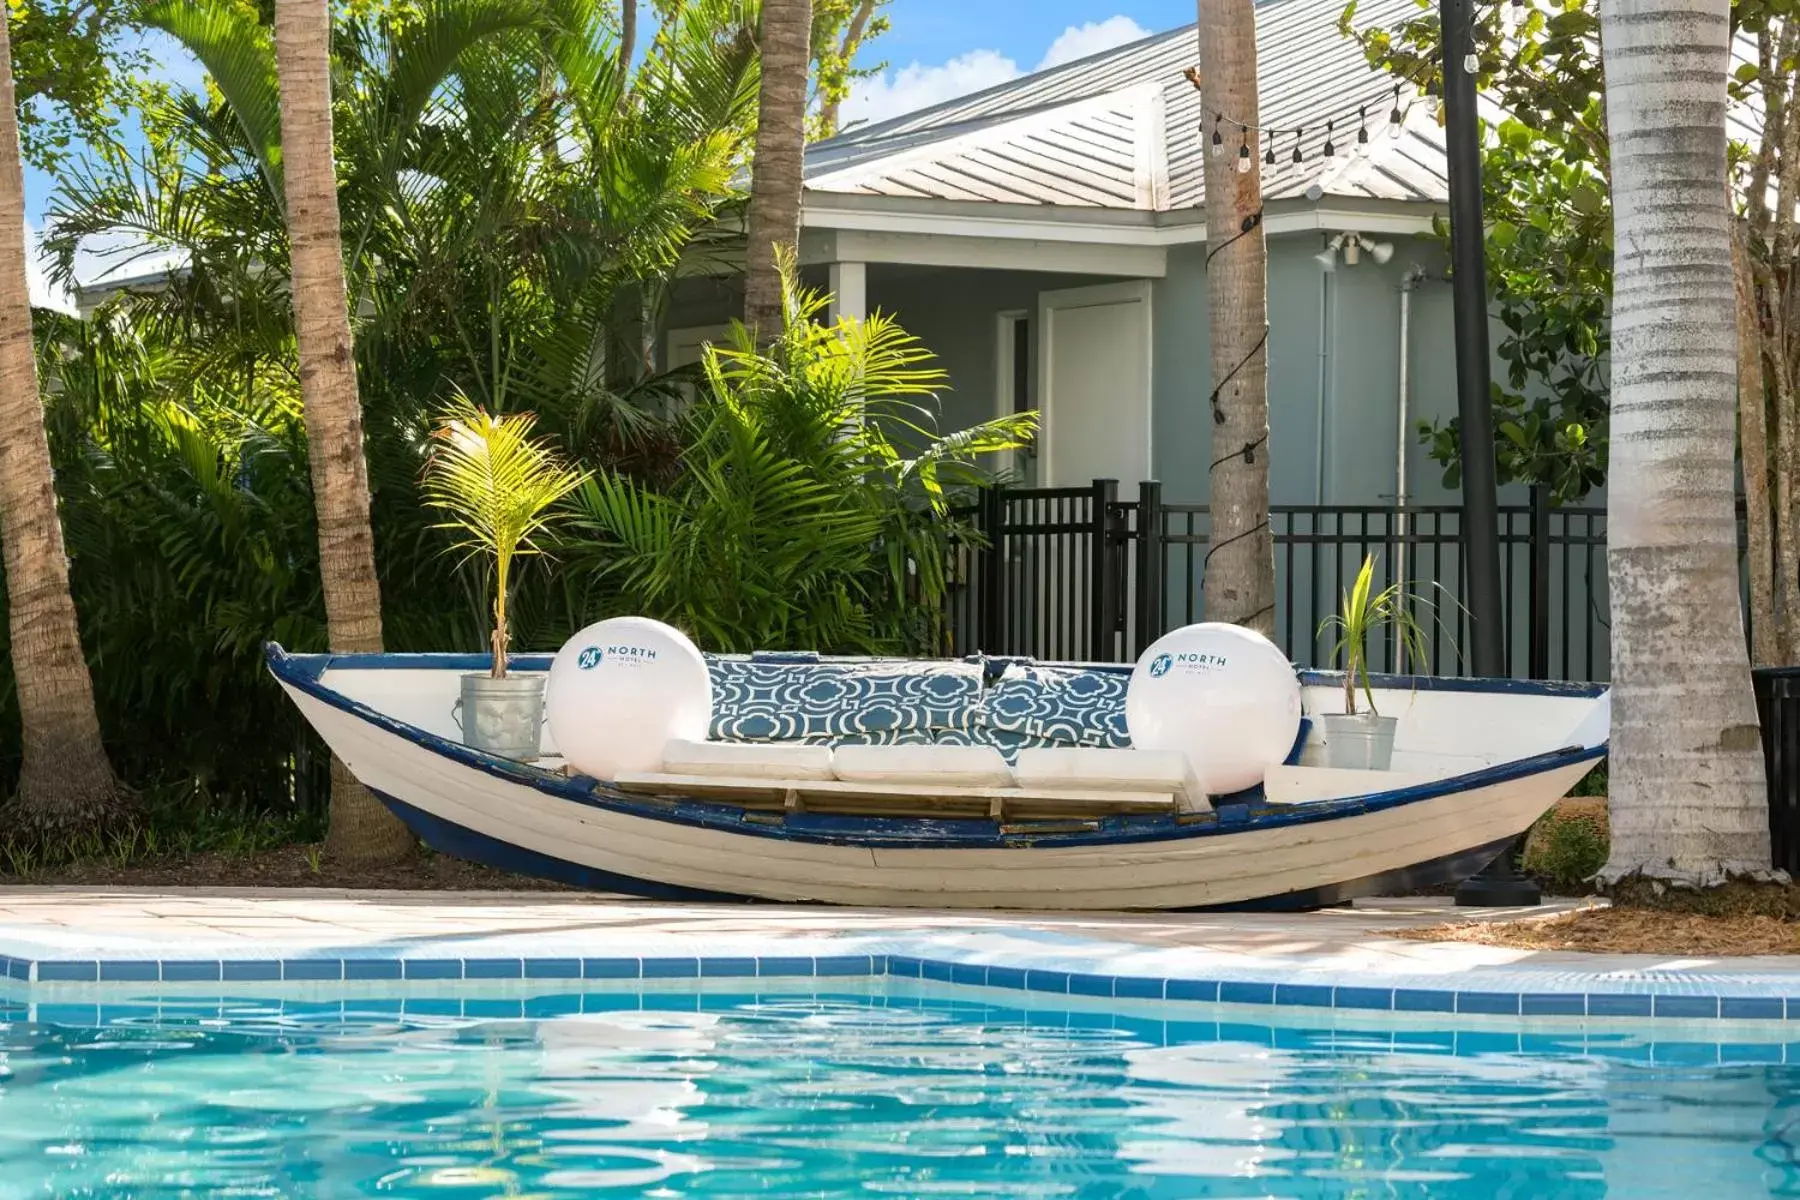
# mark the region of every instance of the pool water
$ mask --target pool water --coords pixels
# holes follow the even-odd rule
[[[95,1010],[47,1005],[0,1015],[0,1197],[819,1197],[1431,1197],[1435,1199],[1800,1196],[1800,1045],[1711,1043],[1636,1032],[1556,1036],[1288,1027],[997,1007],[938,994],[762,995],[588,994],[493,1002],[186,1000]]]

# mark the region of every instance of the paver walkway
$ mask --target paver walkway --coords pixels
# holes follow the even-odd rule
[[[1795,997],[1793,1016],[1800,1017],[1800,959],[1596,955],[1395,939],[1391,931],[1457,918],[1531,917],[1569,910],[1568,901],[1529,910],[1457,910],[1445,899],[1389,899],[1309,913],[1091,914],[1000,913],[652,903],[617,897],[531,893],[380,893],[325,890],[155,890],[9,887],[0,890],[0,955],[31,962],[334,960],[460,960],[502,961],[622,959],[902,956],[1002,970],[1081,973],[1166,980],[1232,980],[1315,989],[1421,988],[1439,993],[1652,993],[1661,996]]]

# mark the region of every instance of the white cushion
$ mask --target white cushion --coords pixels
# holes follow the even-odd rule
[[[1018,756],[1013,775],[1022,789],[1072,789],[1112,791],[1167,792],[1175,794],[1182,809],[1192,812],[1208,806],[1205,788],[1187,755],[1176,751],[1080,747],[1023,749]]]
[[[819,745],[672,740],[664,746],[663,771],[669,774],[810,780],[828,780],[832,778],[833,751],[831,747]]]
[[[836,748],[832,768],[838,779],[848,782],[883,783],[906,783],[919,782],[953,786],[981,787],[985,786],[1006,787],[1013,783],[1012,773],[998,750],[988,746],[920,745],[844,745]]]

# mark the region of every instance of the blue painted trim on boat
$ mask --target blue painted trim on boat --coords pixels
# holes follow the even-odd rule
[[[1509,781],[1604,757],[1606,747],[1569,747],[1406,788],[1297,806],[1259,808],[1226,803],[1213,813],[1193,816],[1138,814],[1102,818],[1093,831],[1039,833],[1025,827],[1009,832],[992,820],[871,817],[805,813],[789,814],[779,826],[748,820],[743,808],[690,798],[661,802],[617,791],[585,776],[570,777],[485,753],[395,719],[321,684],[323,671],[352,661],[395,670],[397,658],[437,669],[479,669],[485,660],[479,655],[290,655],[272,642],[265,650],[269,668],[278,679],[333,707],[356,716],[400,738],[465,766],[566,800],[635,817],[724,831],[743,836],[836,845],[875,845],[898,848],[991,848],[1100,846],[1174,840],[1298,826],[1373,813]],[[1554,693],[1584,697],[1587,691]],[[1577,685],[1532,685],[1561,688]]]
[[[295,665],[294,669],[317,678],[327,669],[420,669],[482,671],[489,669],[492,659],[484,654],[450,653],[387,653],[291,654],[275,643],[269,643],[265,651],[272,664],[277,654]],[[1608,684],[1493,678],[1473,678],[1371,674],[1372,687],[1424,691],[1467,692],[1583,698],[1596,698],[1608,690]],[[548,671],[555,655],[543,653],[525,653],[508,656],[509,666],[521,671]],[[1297,672],[1304,686],[1342,687],[1343,673],[1302,668]],[[1077,667],[1112,674],[1130,675],[1132,665],[1101,663],[1044,663],[1051,666]],[[820,656],[809,659],[772,658],[768,661],[871,661]],[[1012,662],[1030,663],[1036,660],[999,657],[980,660],[999,666]]]

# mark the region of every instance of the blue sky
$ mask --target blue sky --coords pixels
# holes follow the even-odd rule
[[[860,84],[845,107],[845,120],[878,120],[1048,66],[1194,21],[1196,12],[1195,0],[923,0],[893,0],[887,9],[893,28],[869,47],[862,60],[888,64],[881,77]]]
[[[1194,0],[893,0],[887,10],[893,28],[860,56],[864,65],[886,64],[879,76],[858,82],[844,108],[843,121],[875,121],[990,86],[1046,66],[1068,61],[1195,20]],[[150,34],[150,49],[170,80],[196,88],[204,76],[197,62],[167,37]],[[48,176],[26,170],[27,220],[35,234],[55,184]],[[85,280],[117,263],[78,263],[78,276]],[[33,299],[41,303],[51,299],[40,275],[33,275]]]

